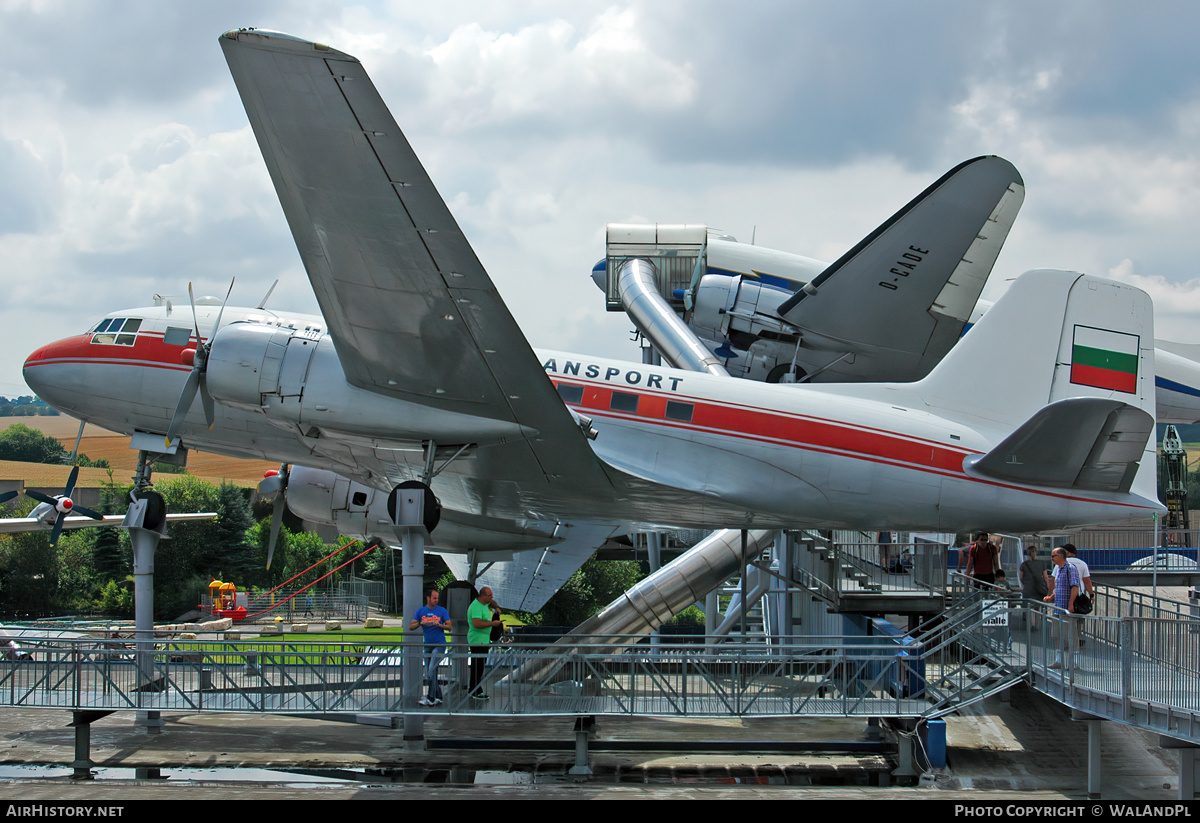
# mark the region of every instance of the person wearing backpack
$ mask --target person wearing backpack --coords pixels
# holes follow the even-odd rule
[[[979,532],[969,551],[966,573],[977,582],[977,588],[979,583],[994,584],[996,579],[996,572],[999,567],[999,548],[989,541],[987,532]]]

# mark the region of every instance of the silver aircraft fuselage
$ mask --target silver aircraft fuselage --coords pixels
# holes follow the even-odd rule
[[[279,316],[264,310],[226,308],[209,363],[209,389],[217,401],[215,425],[209,430],[197,402],[181,428],[180,441],[187,447],[238,457],[275,460],[329,471],[381,492],[421,474],[424,443],[473,445],[432,483],[446,509],[524,528],[573,522],[700,528],[833,527],[956,531],[982,527],[1022,531],[1143,518],[1154,512],[1154,503],[1127,495],[1032,487],[971,476],[963,460],[984,453],[1010,432],[985,420],[963,421],[929,408],[872,399],[848,386],[772,386],[667,368],[548,351],[537,354],[567,406],[593,424],[592,449],[625,483],[617,498],[589,502],[560,485],[512,484],[488,447],[520,435],[518,424],[450,413],[350,386],[320,316]],[[24,371],[28,385],[53,407],[122,434],[165,432],[190,369],[189,353],[196,345],[191,313],[162,306],[115,312],[89,332],[44,345],[28,357]],[[217,308],[198,306],[198,326],[210,328]]]

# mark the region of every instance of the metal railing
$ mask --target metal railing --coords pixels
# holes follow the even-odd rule
[[[970,680],[981,674],[952,642],[927,647],[898,637],[772,637],[771,646],[700,636],[691,641],[647,643],[643,638],[589,637],[557,652],[547,667],[545,647],[533,644],[493,646],[482,688],[490,696],[484,701],[470,696],[464,687],[471,655],[467,649],[450,648],[438,665],[446,702],[435,710],[417,705],[420,694],[403,694],[403,659],[421,646],[357,646],[346,644],[256,641],[252,643],[180,641],[139,648],[136,642],[57,640],[25,644],[23,660],[0,661],[0,704],[33,708],[315,714],[345,713],[598,714],[918,717],[970,697]],[[139,675],[139,656],[149,657],[150,678]]]
[[[977,587],[959,575],[952,575],[953,603],[948,615],[980,608],[975,604],[991,601],[986,608],[997,614],[1003,603],[1003,619],[967,621],[957,634],[957,643],[975,650],[997,664],[1022,669],[1034,687],[1081,711],[1200,743],[1200,689],[1195,688],[1200,676],[1200,620],[1191,618],[1189,606],[1113,586],[1099,586],[1094,613],[1087,615],[1056,615],[1048,603],[1021,599],[1019,594],[988,586]]]
[[[1093,616],[1117,618],[1126,617],[1151,618],[1171,620],[1190,620],[1200,618],[1197,605],[1190,603],[1152,595],[1135,589],[1099,583],[1094,586],[1097,593],[1094,604]]]
[[[946,588],[946,546],[934,543],[834,543],[835,562],[848,565],[867,582],[859,584],[864,589],[887,592],[920,592],[940,595]],[[903,572],[895,573],[889,570],[903,567]]]
[[[1081,549],[1151,549],[1158,543],[1160,550],[1190,552],[1189,556],[1195,559],[1195,548],[1200,542],[1200,530],[1170,530],[1160,527],[1157,532],[1151,525],[1140,528],[1109,529],[1102,528],[1084,529],[1067,534],[1061,541],[1055,540],[1056,545],[1069,541]]]
[[[363,622],[369,614],[369,603],[364,596],[337,593],[285,590],[277,590],[267,593],[252,593],[243,601],[239,600],[239,604],[246,607],[246,620],[251,622],[274,621],[278,616],[288,621],[300,622],[336,619],[351,622]],[[205,594],[201,600],[202,611],[212,615],[212,599]]]
[[[1119,592],[1102,594],[1094,616],[1055,615],[1047,604],[951,575],[952,604],[944,613],[907,636],[775,637],[767,644],[730,637],[662,638],[654,645],[637,636],[575,638],[569,648],[547,649],[547,642],[492,646],[483,685],[487,700],[472,698],[465,687],[471,655],[465,648],[450,648],[438,664],[446,702],[434,710],[417,705],[420,694],[403,693],[403,659],[420,651],[419,639],[407,646],[270,641],[170,642],[23,638],[20,659],[0,660],[0,704],[30,708],[315,714],[410,713],[608,715],[936,717],[1027,678],[1037,688],[1077,709],[1200,743],[1200,622]]]
[[[381,610],[389,611],[395,608],[397,599],[395,588],[386,581],[369,580],[352,576],[347,580],[338,581],[338,593],[345,597],[361,598],[370,605]]]

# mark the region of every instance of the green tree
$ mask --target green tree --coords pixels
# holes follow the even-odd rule
[[[215,529],[213,552],[213,559],[226,577],[239,580],[249,579],[257,565],[256,553],[247,538],[247,532],[255,523],[249,503],[249,490],[240,488],[229,483],[223,483],[218,489],[215,507],[218,517],[214,523]]]
[[[244,544],[245,538],[238,539],[238,531],[245,532],[244,509],[233,502],[234,492],[224,492],[216,486],[193,476],[184,474],[161,479],[155,485],[155,490],[162,495],[169,511],[180,512],[214,511],[218,513],[218,520],[174,524],[169,527],[170,539],[160,544],[156,554],[155,567],[155,611],[158,616],[169,619],[195,607],[202,592],[213,577],[231,577],[237,573],[237,569],[224,566],[228,562],[245,565],[230,555],[238,545]],[[248,587],[252,581],[234,580],[242,587]],[[233,522],[227,525],[224,518],[231,518]]]
[[[53,613],[57,606],[58,584],[58,569],[54,547],[50,546],[48,532],[39,531],[0,536],[0,609],[8,613],[39,615]],[[18,507],[18,516],[27,516],[35,504],[33,500],[24,500]]]
[[[89,610],[101,585],[91,561],[96,529],[83,529],[75,531],[65,531],[61,536],[53,557],[57,568],[57,589],[52,607],[57,611],[64,610],[74,612]]]
[[[0,460],[8,460],[38,463],[64,463],[68,455],[66,449],[55,439],[22,423],[13,423],[0,434]]]
[[[564,626],[575,626],[592,616],[642,579],[646,575],[639,561],[600,560],[592,556],[548,602],[539,614],[539,620],[543,625]]]
[[[132,581],[128,580],[122,581],[110,580],[102,588],[92,607],[104,614],[122,617],[132,617],[134,613],[134,601]]]
[[[122,581],[131,571],[132,559],[131,546],[127,533],[119,529],[106,527],[94,530],[95,536],[92,546],[92,565],[95,572],[98,584],[103,585],[109,581]],[[101,487],[101,500],[99,511],[103,514],[117,514],[126,511],[129,501],[129,492],[132,486],[118,486],[113,479],[113,471],[109,468],[107,484]]]

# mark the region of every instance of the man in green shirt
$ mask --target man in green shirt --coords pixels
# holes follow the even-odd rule
[[[478,596],[470,605],[468,611],[468,642],[471,654],[470,663],[470,690],[472,698],[485,701],[489,697],[479,689],[483,676],[490,644],[491,628],[498,626],[503,628],[502,622],[493,618],[490,606],[493,596],[492,590],[485,586],[479,592]]]

